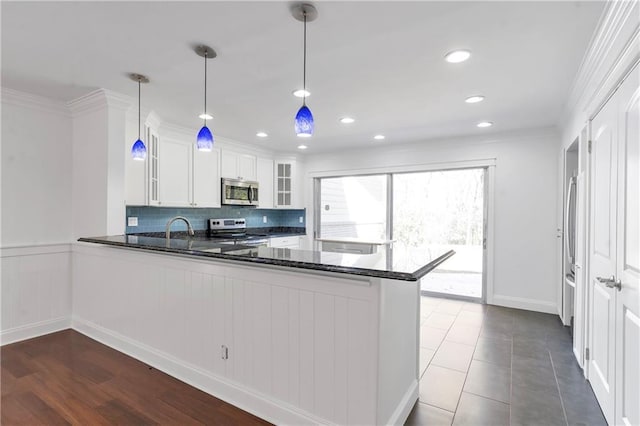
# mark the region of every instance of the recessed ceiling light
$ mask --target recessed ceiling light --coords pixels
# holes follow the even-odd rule
[[[374,137],[375,140],[381,140],[385,139],[385,136],[380,134],[376,135]]]
[[[476,95],[466,98],[465,101],[467,103],[476,103],[481,102],[483,101],[485,97],[481,95]]]
[[[354,118],[350,117],[343,117],[342,119],[341,117],[339,121],[344,124],[350,124],[354,122],[355,120]]]
[[[307,146],[303,144],[302,144],[297,147],[297,148],[301,150],[303,150],[307,149]]]
[[[304,97],[308,97],[310,96],[310,92],[306,90],[302,89],[298,89],[298,90],[293,91],[293,95],[300,98]]]
[[[301,138],[308,138],[312,136],[311,134],[307,133],[298,133],[297,136]]]
[[[452,63],[459,63],[468,60],[471,55],[470,51],[466,50],[455,50],[457,51],[452,51],[446,54],[445,59],[447,62]]]
[[[484,121],[483,122],[479,122],[477,125],[477,127],[481,128],[485,128],[490,127],[494,124],[492,122]]]
[[[258,132],[257,131],[256,136],[261,138],[265,138],[269,135],[267,133],[263,132]]]
[[[211,120],[213,117],[211,115],[207,114],[203,114],[205,113],[201,114],[200,113],[199,118],[202,119]]]

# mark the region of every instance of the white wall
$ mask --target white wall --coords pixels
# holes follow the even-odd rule
[[[2,89],[2,207],[2,247],[68,242],[71,235],[71,187],[72,183],[71,164],[71,151],[72,147],[70,115],[64,105],[50,100],[23,93]]]
[[[397,172],[404,167],[420,165],[431,168],[439,162],[444,165],[467,161],[495,159],[494,250],[494,272],[493,293],[486,296],[489,303],[554,313],[556,304],[555,282],[556,206],[557,170],[557,148],[559,144],[559,136],[554,129],[539,129],[526,131],[473,138],[432,141],[394,147],[391,142],[385,142],[363,154],[362,150],[341,152],[337,154],[320,154],[307,156],[304,163],[306,171],[305,190],[308,195],[312,193],[312,174],[329,171],[336,174],[355,173],[392,168]],[[313,207],[311,197],[307,196],[308,223],[312,224]],[[312,232],[310,225],[307,231]]]
[[[0,342],[4,344],[69,327],[71,311],[70,252],[69,245],[72,233],[71,205],[72,201],[72,156],[71,117],[64,104],[24,93],[2,89],[2,156],[1,161],[2,237],[0,241],[1,280],[0,305]]]

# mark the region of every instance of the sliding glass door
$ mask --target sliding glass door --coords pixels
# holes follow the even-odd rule
[[[378,250],[391,248],[393,259],[407,257],[415,258],[417,262],[452,249],[457,253],[423,279],[422,290],[431,293],[441,293],[464,298],[483,299],[486,220],[486,168],[448,170],[317,178],[315,196],[316,238],[325,240],[348,239],[354,241],[393,241],[393,245],[379,244]]]
[[[453,249],[457,254],[425,277],[422,284],[422,291],[446,294],[478,299],[483,297],[483,288],[484,197],[485,169],[454,170],[393,174],[393,213],[392,236],[394,240],[393,250],[394,256],[407,256],[419,259],[428,257],[433,252],[438,253]]]

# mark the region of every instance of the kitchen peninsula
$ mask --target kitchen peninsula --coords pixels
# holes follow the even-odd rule
[[[365,255],[228,244],[205,239],[174,238],[170,239],[128,235],[82,238],[74,248],[73,277],[74,328],[88,335],[228,402],[276,424],[403,424],[418,396],[419,296],[421,278],[452,255],[452,251],[441,253],[416,265],[393,259],[392,250]]]

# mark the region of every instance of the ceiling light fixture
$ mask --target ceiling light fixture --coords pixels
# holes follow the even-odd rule
[[[485,98],[484,96],[480,95],[474,95],[465,99],[465,102],[468,103],[475,103],[482,102]]]
[[[350,117],[343,117],[342,119],[341,117],[339,121],[344,124],[350,124],[354,122],[355,120],[354,118]]]
[[[295,97],[303,98],[306,97],[310,96],[310,92],[304,89],[299,89],[292,92]]]
[[[201,114],[200,113],[199,118],[202,119],[207,120],[211,120],[213,117],[211,115],[207,114],[203,114],[205,113]]]
[[[302,144],[298,146],[298,149],[302,150],[306,150],[308,147],[306,145]]]
[[[446,54],[445,56],[445,60],[450,63],[459,63],[468,60],[471,55],[471,52],[467,50],[455,50],[457,51],[452,51]]]
[[[477,127],[481,128],[485,128],[490,127],[494,124],[493,123],[488,121],[482,121],[484,122],[479,122],[477,125]]]
[[[149,79],[143,75],[134,73],[130,74],[130,78],[138,83],[138,139],[134,143],[131,150],[131,153],[133,160],[140,161],[144,161],[146,158],[147,150],[145,145],[140,136],[141,130],[141,111],[141,83],[148,83]]]
[[[211,48],[204,45],[200,45],[195,48],[195,53],[204,58],[204,112],[200,117],[205,121],[197,136],[196,147],[199,151],[207,152],[212,151],[214,139],[212,134],[206,124],[207,119],[213,118],[207,114],[206,101],[207,103],[207,60],[214,58],[217,56],[216,52]]]
[[[295,131],[298,137],[311,137],[314,130],[314,119],[310,110],[306,105],[306,74],[306,32],[307,22],[311,22],[317,18],[317,10],[313,5],[306,3],[302,3],[293,6],[291,12],[294,18],[304,23],[303,54],[303,102],[301,107],[298,111],[295,118]]]
[[[380,134],[376,135],[374,137],[375,140],[384,140],[385,138],[385,136]]]
[[[256,135],[257,137],[264,138],[268,137],[268,134],[265,132],[257,132]]]

